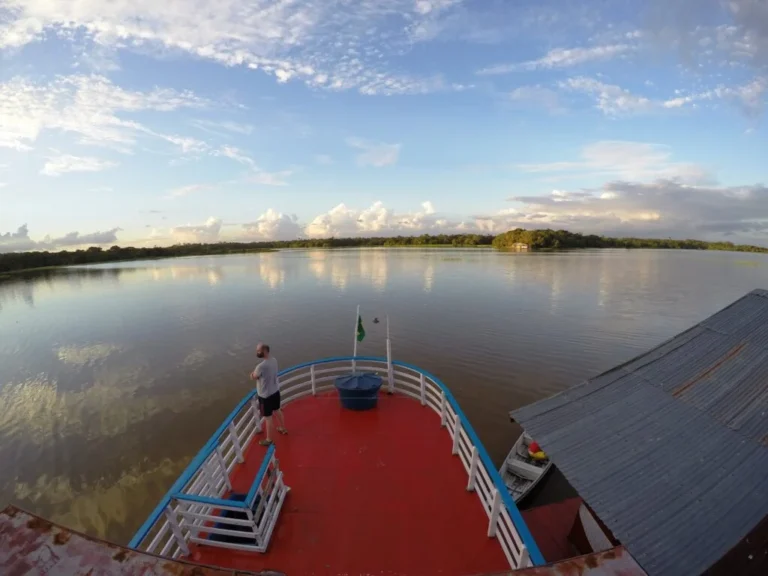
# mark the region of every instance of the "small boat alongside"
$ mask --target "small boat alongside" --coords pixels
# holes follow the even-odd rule
[[[538,484],[551,468],[552,462],[528,433],[522,432],[516,441],[502,465],[499,472],[512,499],[517,503],[524,499]]]

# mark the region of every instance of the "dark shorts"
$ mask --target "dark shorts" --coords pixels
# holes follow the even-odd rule
[[[272,415],[273,412],[281,409],[281,402],[280,393],[279,391],[265,398],[258,396],[258,399],[262,415],[267,417]]]

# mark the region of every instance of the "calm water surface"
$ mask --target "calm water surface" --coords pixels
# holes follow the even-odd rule
[[[364,355],[385,355],[385,317],[389,314],[395,358],[415,363],[440,376],[453,391],[494,459],[500,463],[517,432],[506,416],[511,409],[552,394],[630,358],[698,322],[755,287],[768,288],[768,258],[760,255],[700,252],[603,250],[566,253],[503,254],[484,250],[399,250],[303,251],[130,263],[74,269],[0,282],[0,508],[9,501],[89,533],[125,543],[188,462],[251,385],[247,377],[255,362],[253,347],[260,338],[270,343],[282,367],[326,356],[351,354],[355,306],[360,303],[368,335],[358,351]]]

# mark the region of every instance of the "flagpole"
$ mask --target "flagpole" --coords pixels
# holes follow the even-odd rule
[[[353,336],[353,350],[352,371],[354,372],[356,367],[356,363],[354,359],[357,355],[357,348],[358,342],[357,333],[358,325],[360,314],[360,305],[357,305],[357,310],[355,320]]]

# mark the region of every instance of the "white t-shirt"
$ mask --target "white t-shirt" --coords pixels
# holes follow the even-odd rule
[[[254,370],[253,374],[257,382],[257,392],[260,397],[266,398],[278,392],[279,391],[278,376],[278,365],[277,360],[273,357],[269,357],[258,364]]]

